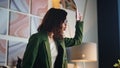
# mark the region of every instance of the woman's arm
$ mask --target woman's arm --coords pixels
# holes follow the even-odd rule
[[[77,45],[80,45],[82,41],[83,33],[83,21],[81,21],[81,17],[82,18],[77,10],[76,15],[76,23],[75,27],[76,29],[74,38],[64,38],[65,43],[66,47]]]
[[[64,38],[65,43],[66,47],[68,47],[81,44],[83,36],[83,22],[81,21],[77,21],[76,24],[75,28],[76,28],[75,34],[74,38]]]

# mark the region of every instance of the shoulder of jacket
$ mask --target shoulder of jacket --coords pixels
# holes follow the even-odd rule
[[[47,38],[47,33],[43,32],[38,32],[36,33],[31,35],[32,40],[33,39],[37,39],[43,41],[41,40],[46,40]]]

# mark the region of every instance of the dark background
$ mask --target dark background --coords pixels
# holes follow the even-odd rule
[[[99,64],[99,68],[115,68],[113,67],[114,63],[116,63],[119,57],[120,60],[120,42],[119,44],[120,40],[120,25],[119,20],[120,20],[119,18],[120,14],[119,10],[120,10],[119,4],[120,4],[119,0],[97,0],[97,4],[98,18],[98,50],[99,56],[98,54],[99,58],[98,56]]]

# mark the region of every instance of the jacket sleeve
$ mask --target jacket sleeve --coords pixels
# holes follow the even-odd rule
[[[64,38],[66,48],[67,47],[68,47],[76,45],[80,45],[82,41],[83,33],[83,22],[81,21],[82,22],[78,21],[77,20],[75,27],[76,29],[74,38]]]
[[[23,58],[23,59],[21,67],[22,66],[21,68],[33,68],[33,65],[35,61],[35,57],[36,58],[39,46],[39,42],[37,37],[36,39],[36,36],[32,35],[30,38],[25,51]]]

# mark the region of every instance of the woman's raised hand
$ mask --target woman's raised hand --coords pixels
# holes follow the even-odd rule
[[[76,15],[76,20],[79,21],[77,20],[82,21],[82,17],[79,12],[77,8]]]

